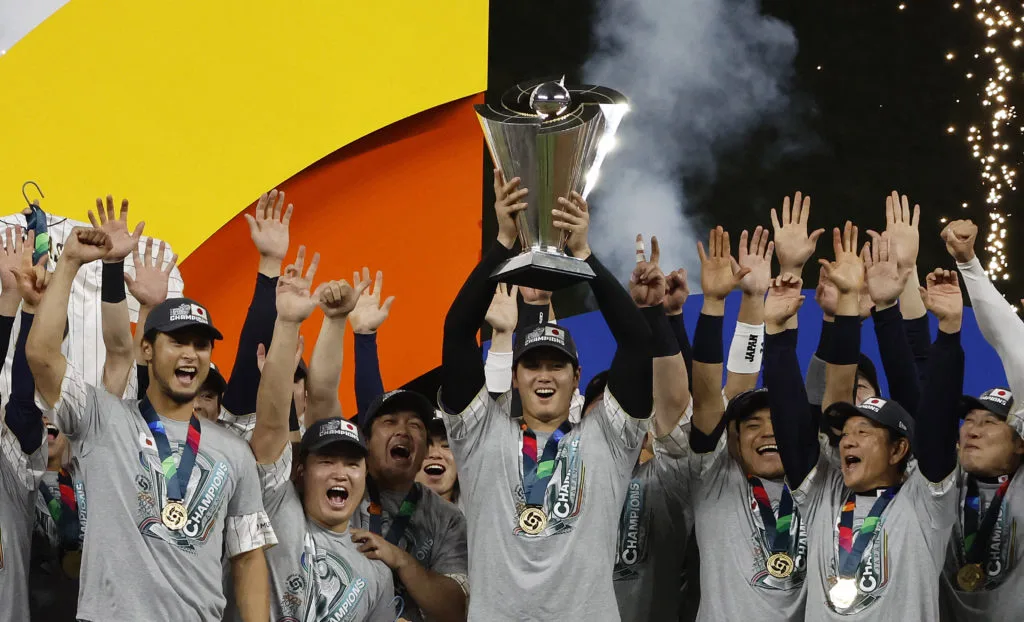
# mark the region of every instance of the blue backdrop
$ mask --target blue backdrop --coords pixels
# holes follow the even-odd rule
[[[964,392],[976,396],[990,388],[1006,385],[1005,374],[998,356],[983,338],[977,326],[972,309],[966,307],[961,341],[965,352],[965,369]],[[571,332],[577,344],[581,365],[581,387],[585,386],[592,376],[609,367],[614,353],[615,343],[600,313],[597,311],[557,320]],[[799,313],[800,331],[798,353],[804,373],[817,345],[820,333],[822,312],[814,300],[814,290],[805,290],[806,299]],[[878,352],[872,319],[863,322],[861,350],[875,362],[884,397],[889,395],[887,382]],[[734,292],[728,301],[723,335],[726,358],[739,306],[739,292]],[[691,339],[702,304],[702,296],[691,295],[684,306],[685,323]],[[937,329],[936,321],[931,317],[931,329],[933,337]]]

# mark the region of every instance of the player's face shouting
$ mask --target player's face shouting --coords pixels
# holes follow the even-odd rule
[[[368,459],[371,475],[386,482],[406,484],[412,483],[420,469],[427,451],[427,435],[425,423],[417,414],[411,411],[400,411],[378,416],[372,421],[368,446],[369,450]]]
[[[209,372],[212,349],[212,342],[207,332],[200,329],[187,328],[170,333],[158,333],[152,343],[144,342],[144,352],[156,383],[162,392],[179,404],[191,402],[198,393]]]
[[[753,415],[731,426],[734,430],[735,442],[735,449],[741,464],[747,472],[763,479],[777,479],[783,477],[783,468],[775,437],[769,409],[765,408],[758,411]]]
[[[328,529],[343,528],[363,499],[365,487],[366,463],[361,451],[338,444],[337,449],[334,445],[326,447],[324,452],[309,455],[301,466],[300,474],[303,494],[303,502],[306,514]]]

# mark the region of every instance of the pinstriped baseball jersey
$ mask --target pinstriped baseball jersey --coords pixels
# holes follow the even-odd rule
[[[105,356],[101,324],[101,286],[102,264],[98,260],[82,267],[74,281],[68,307],[69,334],[62,346],[63,355],[78,369],[89,384],[100,387]],[[50,214],[48,218],[48,232],[51,239],[50,262],[48,267],[52,270],[63,249],[65,241],[74,227],[92,227],[87,223],[63,218]],[[0,394],[6,402],[11,390],[11,372],[14,348],[10,348],[0,378]],[[184,283],[176,266],[169,276],[168,297],[179,297],[183,295]],[[0,217],[0,226],[26,226],[25,217],[20,213]],[[135,322],[138,317],[139,304],[129,293],[127,299],[131,321]],[[133,260],[130,254],[125,261],[125,272],[134,274]],[[17,338],[20,328],[20,316],[15,322],[11,337],[13,343]],[[135,396],[134,374],[130,374],[130,383],[126,395]],[[168,261],[174,253],[168,244],[163,257]],[[140,242],[139,253],[144,253],[146,236]],[[154,238],[154,256],[161,240]]]

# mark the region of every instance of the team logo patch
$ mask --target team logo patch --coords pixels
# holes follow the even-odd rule
[[[209,324],[208,312],[202,307],[198,305],[189,303],[184,303],[171,309],[169,315],[169,320],[171,322],[184,320],[198,322],[204,324]]]
[[[884,407],[887,401],[883,399],[875,397],[867,399],[860,404],[860,407],[876,412],[880,411],[882,407]]]

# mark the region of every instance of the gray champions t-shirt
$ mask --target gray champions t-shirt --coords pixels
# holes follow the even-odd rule
[[[682,594],[682,578],[686,556],[686,544],[693,524],[689,498],[688,458],[666,451],[663,440],[654,440],[654,458],[641,465],[637,465],[628,484],[618,528],[616,558],[613,572],[615,593],[622,622],[656,622],[679,619]]]
[[[957,480],[957,518],[947,550],[942,579],[942,617],[943,621],[970,622],[981,620],[1024,620],[1024,573],[1021,569],[1024,551],[1016,538],[1018,524],[1024,527],[1024,467],[1018,469],[1007,489],[988,546],[987,560],[983,567],[987,576],[985,584],[972,592],[963,591],[957,585],[956,574],[966,562],[964,552],[963,508],[967,493],[967,474],[960,470]],[[979,522],[990,505],[1000,484],[979,482],[978,488],[981,499]]]
[[[448,502],[423,485],[415,483],[420,493],[420,499],[410,521],[397,545],[412,555],[424,568],[453,579],[468,593],[468,561],[466,519],[456,505]],[[400,581],[396,580],[395,591],[398,598],[396,610],[401,617],[413,622],[421,622],[425,619],[417,604],[408,593]],[[382,531],[386,534],[390,528],[393,516],[397,515],[405,495],[387,491],[381,491]],[[352,528],[369,529],[369,498],[365,497],[351,520]]]
[[[305,516],[302,503],[291,479],[293,450],[289,443],[276,463],[258,466],[263,489],[263,500],[279,543],[266,552],[271,584],[271,622],[393,622],[396,618],[392,572],[383,562],[370,560],[357,550],[358,545],[352,542],[350,531],[336,533],[324,528]]]
[[[6,425],[0,422],[0,621],[29,621],[29,568],[32,533],[35,515],[34,508],[38,484],[43,475],[47,457],[47,444],[45,440],[33,454],[27,456],[22,450],[19,442]]]
[[[701,600],[697,620],[705,622],[749,619],[783,621],[804,620],[808,543],[808,526],[795,504],[787,553],[795,565],[791,575],[778,579],[768,572],[767,564],[772,552],[762,518],[746,475],[728,450],[728,437],[724,433],[713,451],[706,454],[696,454],[689,448],[689,425],[681,425],[660,443],[665,450],[675,455],[689,455],[688,468],[696,537],[701,559]],[[761,480],[772,505],[773,512],[777,517],[783,489],[782,481]]]
[[[199,449],[184,500],[189,515],[185,526],[178,532],[164,527],[159,516],[168,496],[157,447],[135,400],[123,400],[87,384],[77,370],[68,364],[58,402],[51,410],[37,395],[38,404],[71,440],[73,451],[83,467],[90,517],[84,546],[78,617],[85,620],[127,622],[143,620],[210,622],[222,620],[224,605],[222,552],[230,558],[277,542],[264,510],[255,460],[248,446],[240,438],[216,425],[203,425]],[[161,417],[176,461],[180,459],[189,424]]]
[[[549,518],[546,528],[538,535],[528,535],[519,528],[519,514],[525,506],[521,467],[521,421],[510,417],[511,391],[494,400],[483,387],[463,413],[443,415],[459,471],[459,479],[469,525],[471,598],[468,619],[481,622],[575,620],[602,621],[619,620],[612,577],[616,554],[616,533],[630,475],[650,421],[630,418],[606,389],[602,402],[562,439],[543,507]]]
[[[941,483],[929,483],[917,468],[909,468],[905,482],[880,517],[881,523],[857,570],[858,595],[852,606],[842,612],[833,608],[828,598],[830,579],[838,575],[838,524],[842,508],[850,492],[844,485],[841,472],[826,459],[822,458],[793,495],[809,527],[808,589],[806,619],[815,621],[934,622],[939,619],[939,588],[940,574],[956,513],[955,470]],[[858,497],[853,530],[858,530],[875,499]]]

